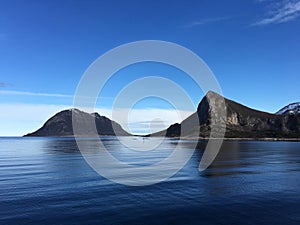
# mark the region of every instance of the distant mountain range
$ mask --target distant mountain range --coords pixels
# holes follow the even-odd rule
[[[215,93],[210,91],[201,101],[198,106],[197,111],[179,124],[174,124],[165,130],[147,136],[156,136],[179,137],[181,134],[182,127],[185,127],[183,136],[194,138],[207,138],[210,136],[212,120],[212,113],[217,113],[214,118],[218,118],[218,111],[213,111],[213,106],[217,106],[224,102],[226,107],[226,118],[223,118],[226,127],[225,138],[252,138],[256,139],[265,138],[300,138],[300,116],[299,112],[300,104],[296,103],[286,106],[275,114],[268,113],[252,109],[238,103],[225,98]],[[97,113],[88,114],[77,109],[63,110],[52,117],[38,130],[25,136],[73,136],[72,117],[72,113],[75,114],[82,128],[79,135],[90,135],[94,134],[90,127],[86,125],[88,121],[95,120],[98,135],[126,135],[130,135],[117,123]]]

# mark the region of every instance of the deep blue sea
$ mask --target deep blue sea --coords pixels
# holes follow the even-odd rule
[[[13,224],[120,224],[181,224],[228,224],[233,225],[260,224],[277,225],[300,224],[300,142],[235,141],[225,141],[217,158],[207,170],[199,172],[198,167],[206,143],[201,144],[186,165],[175,175],[160,183],[148,186],[127,186],[115,183],[101,176],[92,169],[83,158],[73,138],[0,138],[0,224],[6,225]],[[124,162],[137,163],[154,163],[161,160],[172,151],[176,144],[180,144],[183,152],[189,148],[189,141],[178,143],[173,139],[167,139],[159,150],[153,152],[128,151],[113,137],[106,137],[102,140],[115,157],[120,157]],[[123,176],[133,176],[124,172]],[[93,139],[88,139],[87,142],[93,142]]]

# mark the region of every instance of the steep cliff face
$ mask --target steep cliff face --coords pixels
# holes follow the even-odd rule
[[[60,112],[56,114],[48,120],[46,122],[41,128],[34,132],[24,136],[70,136],[74,135],[73,128],[73,120],[77,123],[77,127],[79,127],[76,132],[77,135],[82,135],[86,136],[93,135],[130,135],[125,131],[123,130],[121,126],[117,123],[103,116],[101,116],[97,113],[93,113],[91,114],[81,111],[77,109],[71,109],[65,110]],[[96,130],[90,125],[95,123],[96,127]]]
[[[221,124],[226,126],[226,130],[225,137],[236,138],[300,138],[300,114],[283,114],[285,115],[272,114],[256,110],[249,108],[238,103],[225,98],[213,92],[208,92],[198,105],[197,112],[190,116],[190,117],[183,121],[181,125],[189,124],[190,128],[183,136],[193,136],[210,137],[212,121],[214,119],[217,125]],[[168,128],[166,132],[167,136],[175,136],[179,133],[172,125],[172,129]],[[223,106],[222,102],[225,103],[225,117],[221,112]],[[177,129],[181,129],[178,125]]]
[[[256,138],[267,137],[271,138],[290,137],[300,137],[299,129],[299,125],[300,117],[293,115],[277,115],[255,110],[242,105],[227,99],[225,99],[226,105],[227,118],[226,123],[226,137],[247,137]]]

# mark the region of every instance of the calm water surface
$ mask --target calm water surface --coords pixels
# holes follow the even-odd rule
[[[0,138],[0,224],[148,224],[273,224],[300,224],[300,142],[225,141],[217,158],[211,167],[202,173],[198,172],[198,165],[206,143],[203,143],[184,168],[171,178],[161,183],[150,186],[136,187],[130,187],[114,183],[100,176],[87,164],[78,150],[75,140],[71,138]],[[170,154],[178,142],[175,140],[166,140],[158,151],[150,152],[131,151],[125,148],[113,137],[105,137],[103,141],[112,154],[127,163],[145,165],[158,162]],[[184,141],[179,143],[183,151],[188,150],[190,145],[189,141]],[[89,139],[84,141],[92,143],[94,139]],[[125,170],[123,176],[129,176]]]

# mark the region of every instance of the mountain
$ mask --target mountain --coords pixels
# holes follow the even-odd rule
[[[300,114],[273,114],[255,110],[228,99],[224,98],[216,93],[210,91],[201,101],[198,106],[196,112],[186,119],[180,124],[173,124],[166,130],[149,135],[152,136],[159,136],[164,135],[170,137],[176,137],[180,136],[189,137],[201,137],[206,138],[210,136],[211,129],[211,125],[214,119],[216,126],[223,123],[219,130],[226,129],[225,136],[227,138],[300,138]],[[224,103],[226,116],[222,116],[220,113],[222,103]],[[183,134],[182,132],[182,128],[185,127]],[[215,131],[215,136],[218,137],[218,135]]]
[[[255,110],[223,97],[216,93],[210,91],[206,94],[197,107],[197,111],[179,124],[177,123],[172,125],[167,129],[147,136],[157,136],[178,137],[180,136],[198,138],[196,137],[206,138],[210,137],[212,127],[216,127],[213,131],[214,137],[221,137],[222,133],[224,129],[226,138],[300,138],[300,114],[294,112],[299,112],[300,104],[298,103],[291,104],[285,107],[277,113],[273,114]],[[24,136],[70,136],[74,135],[73,130],[73,123],[75,123],[76,135],[90,136],[97,135],[130,135],[117,123],[97,113],[88,113],[75,109],[70,109],[59,112],[52,117],[38,130]],[[96,130],[93,125],[95,122]]]
[[[300,114],[300,102],[296,102],[298,103],[292,103],[286,106],[279,110],[276,114]]]
[[[48,120],[46,122],[41,128],[34,132],[24,136],[74,136],[73,129],[73,124],[72,122],[76,123],[76,127],[80,127],[76,129],[76,134],[85,136],[102,135],[131,135],[123,130],[121,126],[117,123],[111,120],[104,116],[101,116],[97,113],[91,113],[91,114],[81,111],[77,109],[71,109],[65,110],[60,112],[56,114]],[[96,125],[96,130],[93,130],[93,125],[94,121]]]

